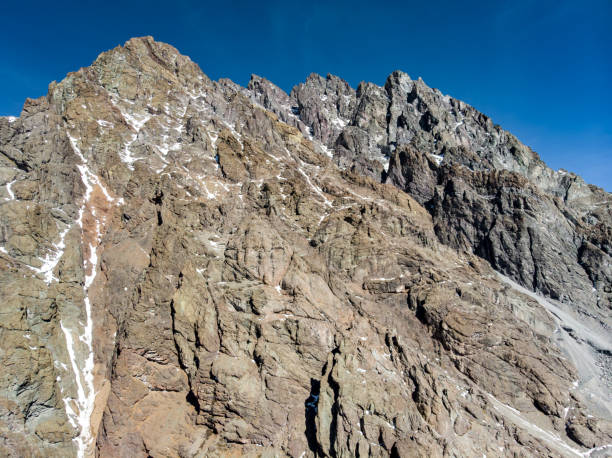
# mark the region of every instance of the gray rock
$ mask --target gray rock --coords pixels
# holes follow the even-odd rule
[[[570,301],[587,294],[574,286],[593,282],[610,295],[609,244],[606,210],[590,210],[590,199],[599,193],[571,175],[559,179],[567,191],[561,193],[552,173],[538,182],[528,179],[541,164],[510,137],[471,109],[395,72],[384,88],[364,83],[355,91],[339,78],[312,76],[289,96],[257,76],[244,89],[228,80],[210,81],[193,62],[171,47],[144,36],[100,55],[92,65],[50,85],[48,96],[27,101],[18,120],[0,119],[0,336],[0,361],[5,369],[0,378],[0,454],[23,456],[470,456],[512,454],[523,456],[574,455],[612,442],[609,418],[583,398],[593,380],[575,388],[581,369],[559,349],[555,337],[560,322],[539,301],[500,280],[490,264],[469,251],[490,259],[496,268],[551,295],[566,276],[570,286],[562,291]],[[557,252],[574,250],[588,271],[567,263],[568,274],[557,278],[543,269],[558,260]],[[498,133],[498,158],[474,150],[480,129]],[[466,117],[466,133],[447,131],[458,116]],[[584,311],[603,321],[606,313],[586,304]],[[491,253],[475,249],[483,240],[491,240]],[[445,154],[441,165],[427,151]],[[505,149],[509,166],[498,171]],[[583,339],[585,329],[574,326],[576,339]]]

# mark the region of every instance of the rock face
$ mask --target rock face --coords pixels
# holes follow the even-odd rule
[[[611,265],[612,201],[610,194],[583,181],[580,177],[562,170],[555,172],[548,168],[535,153],[474,108],[428,87],[421,79],[414,81],[405,73],[393,72],[384,87],[362,82],[356,92],[336,76],[321,77],[315,74],[293,90],[290,100],[282,104],[267,101],[281,99],[254,78],[249,88],[265,96],[258,98],[266,108],[283,115],[289,106],[311,130],[313,136],[333,151],[334,161],[340,166],[394,185],[407,192],[431,213],[439,241],[456,249],[469,250],[489,261],[494,268],[544,295],[590,309],[595,304],[599,311],[609,313],[612,301],[610,286],[612,279]]]
[[[50,85],[48,96],[26,102],[20,118],[0,118],[0,324],[1,346],[0,454],[4,456],[295,456],[608,456],[612,439],[610,395],[610,196],[573,175],[550,171],[533,152],[471,108],[397,72],[383,88],[364,82],[356,91],[338,78],[313,75],[289,95],[257,76],[244,89],[227,80],[210,81],[191,60],[171,47],[145,36],[100,55],[92,65]]]

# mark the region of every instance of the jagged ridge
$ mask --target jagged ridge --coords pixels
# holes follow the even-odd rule
[[[388,180],[422,199],[419,193],[388,178],[407,176],[399,170],[403,154],[426,162],[436,177],[454,170],[445,163],[471,149],[430,150],[403,104],[394,104],[392,123],[373,101],[384,101],[382,89],[365,83],[356,92],[337,78],[311,78],[289,96],[258,77],[245,90],[227,80],[212,83],[195,64],[169,46],[142,37],[101,55],[94,64],[51,86],[47,97],[27,101],[19,120],[0,119],[0,155],[7,196],[0,213],[2,247],[1,263],[3,362],[7,369],[1,384],[6,401],[0,406],[3,454],[28,455],[222,456],[232,454],[429,456],[496,454],[605,454],[611,433],[603,412],[594,412],[579,391],[587,385],[552,341],[559,324],[536,300],[501,281],[487,263],[473,255],[441,244],[439,205],[426,210],[400,189],[376,180]],[[75,425],[67,405],[79,416],[91,405],[79,393],[78,380],[93,375],[95,401],[87,420]],[[84,337],[72,358],[62,328]],[[440,125],[429,115],[417,120],[423,133]],[[400,90],[410,94],[406,77],[395,73]],[[323,81],[335,90],[325,94],[316,92]],[[473,173],[488,173],[490,165],[466,169]],[[88,338],[93,341],[93,368],[89,365]]]

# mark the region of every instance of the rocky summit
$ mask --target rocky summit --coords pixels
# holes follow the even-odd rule
[[[26,100],[20,117],[0,117],[0,455],[15,457],[483,457],[612,457],[612,196],[569,172],[550,170],[531,149],[473,108],[397,71],[382,86],[362,82],[356,90],[339,77],[312,75],[289,93],[254,75],[245,89],[228,80],[211,81],[196,64],[170,46],[144,36],[101,54],[92,65],[50,84],[47,96]]]

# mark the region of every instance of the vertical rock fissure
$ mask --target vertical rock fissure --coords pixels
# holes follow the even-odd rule
[[[305,422],[306,428],[305,432],[309,449],[313,452],[316,453],[319,449],[316,437],[316,424],[315,420],[318,409],[318,403],[320,392],[320,381],[315,379],[311,379],[311,388],[309,396],[305,402]]]
[[[333,377],[333,369],[329,374],[328,379],[328,383],[333,392],[333,403],[331,407],[331,421],[329,435],[330,451],[330,455],[334,457],[338,455],[336,448],[336,443],[338,423],[338,417],[340,414],[339,409],[339,405],[340,387],[337,381]]]

